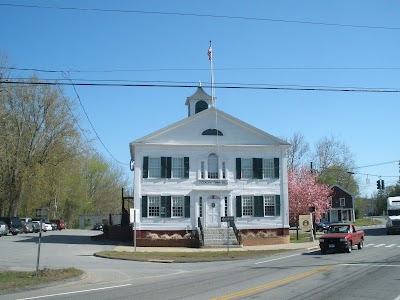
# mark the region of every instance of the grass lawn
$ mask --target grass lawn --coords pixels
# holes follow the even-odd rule
[[[95,254],[98,256],[108,258],[145,261],[186,262],[194,262],[232,260],[239,259],[253,258],[277,254],[286,250],[268,250],[246,251],[237,251],[230,249],[228,256],[228,251],[209,251],[187,252],[135,252],[102,251]]]
[[[4,294],[6,290],[15,289],[21,288],[34,285],[38,285],[42,284],[56,281],[60,281],[82,275],[83,271],[75,268],[59,269],[46,269],[39,270],[38,276],[36,276],[36,271],[22,271],[0,270],[0,294]]]

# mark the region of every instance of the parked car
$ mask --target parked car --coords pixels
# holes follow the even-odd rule
[[[362,249],[364,244],[364,237],[365,235],[363,230],[356,230],[353,224],[347,223],[335,223],[331,224],[328,232],[320,237],[319,242],[322,255],[328,252],[344,252],[351,253],[353,246],[357,246],[359,250]]]
[[[8,226],[4,221],[0,221],[0,236],[7,235],[9,231]]]
[[[52,223],[48,222],[46,222],[44,223],[45,229],[44,231],[52,231],[53,229]]]
[[[103,228],[103,224],[101,223],[98,223],[94,224],[94,225],[92,229],[93,230],[101,230],[102,232]]]
[[[34,231],[33,222],[32,224],[32,219],[30,218],[21,218],[21,221],[23,225],[23,232],[26,233],[33,233]]]
[[[17,217],[0,217],[0,220],[4,222],[8,225],[9,229],[9,232],[11,232],[13,236],[23,232],[23,226],[21,220]]]
[[[46,232],[47,231],[45,222],[42,222],[42,223],[39,221],[34,220],[34,221],[31,222],[34,224],[35,228],[39,228],[39,230],[37,232],[41,231],[40,230],[40,223],[42,224],[42,231]]]
[[[322,232],[328,231],[330,226],[330,223],[326,222],[320,222],[316,224],[316,230]]]
[[[38,233],[40,230],[40,222],[36,221],[32,221],[32,222],[34,233]]]
[[[49,220],[52,222],[56,224],[57,224],[57,229],[60,230],[65,229],[65,222],[63,220],[57,219],[52,219],[54,220]]]

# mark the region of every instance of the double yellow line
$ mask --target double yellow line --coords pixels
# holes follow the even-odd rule
[[[307,272],[301,274],[286,278],[273,282],[265,284],[252,288],[233,293],[223,296],[211,299],[214,300],[225,300],[232,299],[245,296],[266,290],[270,289],[274,287],[288,283],[308,276],[314,275],[314,274],[328,270],[334,267],[334,265],[329,265],[324,267]]]

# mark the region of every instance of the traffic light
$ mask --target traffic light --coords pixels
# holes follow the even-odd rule
[[[375,183],[377,183],[377,189],[380,190],[381,188],[381,180],[379,180]]]
[[[381,189],[385,189],[384,182],[384,180],[381,180]]]

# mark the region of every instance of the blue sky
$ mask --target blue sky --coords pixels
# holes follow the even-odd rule
[[[262,84],[274,87],[338,87],[359,89],[400,90],[399,36],[400,30],[400,3],[396,1],[258,1],[232,3],[232,1],[57,1],[0,1],[1,51],[8,54],[11,64],[18,68],[66,71],[75,83],[84,80],[129,80],[132,84],[143,80],[160,85],[166,82],[195,84],[200,81],[207,86],[210,81],[210,66],[207,54],[210,39],[213,46],[214,84],[229,85]],[[400,92],[357,92],[239,89],[216,88],[217,108],[267,132],[281,138],[289,138],[296,132],[302,133],[310,144],[325,136],[333,136],[347,145],[355,156],[357,166],[377,166],[357,169],[361,195],[369,195],[376,191],[376,180],[381,176],[387,186],[398,181],[400,152],[399,126]],[[76,86],[77,93],[94,128],[113,157],[122,162],[128,176],[133,177],[129,170],[129,146],[130,142],[187,117],[186,98],[195,92],[195,88],[137,87],[90,87]],[[65,94],[76,102],[76,114],[90,132],[89,137],[96,138],[73,89],[65,86]],[[63,80],[62,73],[38,72],[39,78]],[[93,144],[107,159],[114,160],[98,141]],[[24,78],[33,73],[19,70],[14,74]]]

